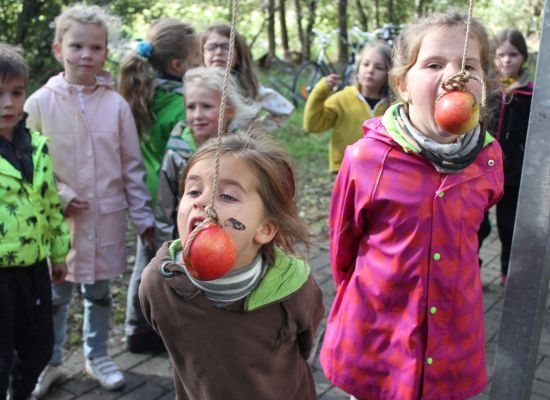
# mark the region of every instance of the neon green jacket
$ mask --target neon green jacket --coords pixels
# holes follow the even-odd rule
[[[166,145],[172,130],[179,121],[185,120],[186,116],[184,104],[184,99],[181,93],[182,88],[182,84],[175,84],[170,81],[163,81],[159,79],[159,84],[156,89],[153,100],[153,113],[155,117],[151,129],[144,135],[140,141],[140,146],[142,155],[146,170],[146,184],[154,205],[156,198],[160,167],[164,156]]]
[[[33,148],[32,160],[34,169],[32,185],[23,178],[21,173],[4,158],[0,156],[0,267],[28,266],[49,257],[52,263],[64,262],[70,246],[70,236],[64,221],[47,145],[47,138],[35,132],[31,132],[31,140]]]

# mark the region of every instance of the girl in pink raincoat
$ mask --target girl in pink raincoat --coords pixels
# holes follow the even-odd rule
[[[467,17],[455,11],[423,18],[408,26],[397,41],[394,51],[394,66],[390,74],[390,83],[403,102],[394,105],[381,117],[364,122],[364,138],[347,148],[334,188],[330,211],[330,259],[337,292],[328,320],[321,356],[322,367],[329,380],[358,399],[467,399],[482,391],[486,384],[482,289],[478,265],[476,233],[486,210],[498,201],[503,192],[503,167],[500,147],[479,123],[468,133],[457,136],[442,129],[433,118],[436,100],[442,92],[441,81],[461,71]],[[492,65],[488,35],[480,21],[472,19],[465,69],[486,82]],[[480,102],[482,89],[476,80],[470,79],[465,88]]]

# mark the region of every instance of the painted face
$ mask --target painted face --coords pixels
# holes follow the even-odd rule
[[[273,224],[266,219],[263,202],[257,190],[258,179],[248,163],[231,154],[226,153],[220,157],[220,172],[217,195],[215,197],[215,206],[221,220],[225,223],[230,218],[236,219],[245,226],[245,230],[236,230],[227,225],[225,229],[234,243],[237,253],[237,259],[233,269],[240,268],[248,265],[258,253],[262,245],[270,242],[274,238],[276,231]],[[214,172],[215,158],[212,153],[197,161],[191,168],[187,176],[184,191],[179,207],[177,219],[178,231],[181,239],[185,240],[196,225],[206,218],[205,207],[209,205],[214,181]]]
[[[221,35],[215,32],[211,32],[208,37],[203,46],[203,51],[204,63],[206,67],[215,66],[225,68],[227,62],[229,50],[229,38]],[[231,68],[234,68],[237,62],[237,54],[235,51]]]
[[[387,71],[383,57],[380,54],[375,48],[373,48],[366,51],[364,54],[358,69],[357,78],[361,89],[361,93],[366,97],[377,98],[381,97],[381,91],[387,80]]]
[[[440,143],[450,143],[456,141],[456,136],[442,130],[434,120],[435,99],[442,93],[441,82],[446,78],[459,72],[461,67],[465,36],[465,30],[461,28],[437,28],[426,33],[422,41],[415,64],[409,69],[404,80],[398,83],[398,90],[401,96],[409,105],[409,118],[412,124],[424,135]],[[470,41],[466,58],[466,70],[482,79],[485,79],[481,64],[481,51],[478,39],[474,36],[470,36]],[[481,86],[477,81],[470,79],[466,86],[474,95],[479,102],[481,98]]]
[[[13,137],[13,129],[20,120],[25,100],[25,80],[22,78],[17,78],[0,82],[0,135],[11,141]]]
[[[217,136],[218,124],[218,117],[221,97],[219,93],[210,89],[191,83],[191,85],[186,86],[185,92],[186,112],[187,121],[197,145],[199,146],[212,137]]]
[[[504,77],[514,79],[518,77],[521,68],[526,60],[522,54],[517,50],[517,48],[508,41],[506,41],[498,47],[495,54],[496,58],[496,64],[499,71]]]
[[[67,82],[80,85],[93,85],[97,74],[102,70],[108,51],[106,45],[106,34],[103,28],[93,24],[82,24],[74,21],[71,26],[65,33],[62,38],[62,43],[54,43],[54,48],[55,54],[58,60],[63,63]]]

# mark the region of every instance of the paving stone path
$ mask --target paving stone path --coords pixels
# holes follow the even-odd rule
[[[170,364],[166,353],[132,354],[124,349],[123,325],[113,326],[111,337],[111,355],[125,373],[127,382],[124,390],[113,392],[103,390],[97,383],[86,376],[83,370],[83,357],[81,348],[70,354],[64,365],[67,371],[67,379],[54,386],[46,399],[57,400],[133,399],[146,400],[160,399],[165,400],[174,398]],[[495,356],[498,332],[505,291],[499,284],[500,280],[499,260],[500,244],[496,235],[496,229],[492,229],[492,235],[487,239],[481,252],[483,267],[481,271],[484,289],[485,329],[487,344],[487,367],[490,375]],[[550,400],[550,307],[547,307],[546,315],[542,333],[536,372],[531,400]],[[309,262],[315,276],[325,295],[325,307],[329,309],[335,293],[328,261],[328,246],[324,243],[316,245],[311,251]],[[324,376],[316,357],[313,364],[313,372],[317,387],[317,392],[320,400],[349,400],[349,395],[330,384]],[[484,393],[475,397],[475,400],[489,400],[489,386]],[[127,271],[122,279],[128,279],[131,271]]]

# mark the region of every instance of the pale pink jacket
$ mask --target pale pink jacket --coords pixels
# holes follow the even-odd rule
[[[114,278],[125,271],[125,254],[126,212],[128,212],[139,235],[148,227],[153,226],[151,200],[144,183],[145,172],[139,147],[136,125],[127,102],[114,90],[110,74],[104,73],[97,81],[95,86],[86,87],[69,84],[61,74],[53,77],[27,100],[24,110],[28,112],[28,126],[51,138],[49,147],[63,208],[77,195],[90,201],[90,209],[72,218],[65,218],[71,234],[72,247],[67,257],[69,272],[67,277],[69,281],[87,283]]]

